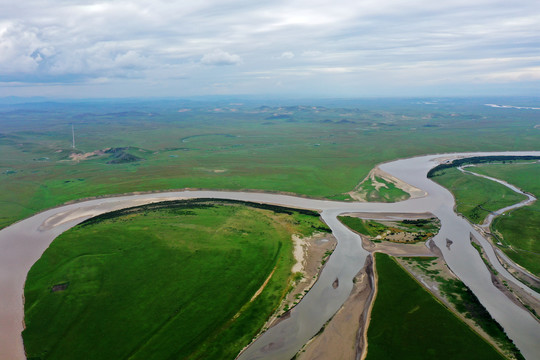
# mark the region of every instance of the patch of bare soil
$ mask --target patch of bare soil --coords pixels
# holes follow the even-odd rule
[[[405,243],[401,243],[383,242],[377,243],[370,241],[366,236],[361,236],[362,240],[362,246],[367,250],[371,252],[382,252],[394,256],[435,256],[432,251],[428,248],[424,242],[413,243],[409,244]]]
[[[64,283],[60,284],[52,285],[51,292],[55,292],[62,291],[67,289],[69,285],[69,283]]]
[[[227,169],[214,169],[204,168],[200,168],[200,170],[206,172],[210,173],[219,174],[224,173],[228,171]]]
[[[350,213],[344,213],[340,215],[344,216],[355,217],[368,220],[377,220],[400,221],[405,219],[409,220],[413,220],[433,218],[434,216],[431,212],[417,213],[416,214],[410,213],[392,213],[388,212],[386,213],[366,212],[352,212]]]
[[[262,292],[270,280],[273,275],[275,271],[276,267],[274,267],[274,268],[265,281],[252,297],[249,302],[253,302]],[[240,313],[236,314],[239,315]]]
[[[82,161],[94,156],[100,156],[105,154],[105,152],[111,149],[109,148],[101,150],[96,150],[91,152],[83,153],[71,153],[69,157],[73,161],[78,161],[76,162]]]
[[[364,335],[365,331],[367,309],[370,305],[372,301],[374,284],[373,271],[373,266],[370,255],[366,261],[366,266],[355,276],[353,288],[349,297],[344,304],[325,327],[323,332],[311,340],[299,353],[298,359],[302,360],[337,359],[356,359],[361,353],[365,343]]]

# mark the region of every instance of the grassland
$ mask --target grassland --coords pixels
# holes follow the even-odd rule
[[[414,243],[415,242],[424,241],[432,237],[437,234],[440,228],[440,221],[436,218],[395,221],[378,221],[362,219],[356,217],[344,216],[338,216],[339,220],[349,228],[359,233],[369,236],[372,241],[388,240],[389,241]]]
[[[346,200],[346,193],[354,189],[377,163],[420,154],[453,151],[522,150],[535,149],[540,141],[540,130],[534,128],[536,114],[512,109],[497,109],[483,106],[494,99],[440,99],[427,105],[418,99],[306,101],[309,106],[301,106],[290,102],[220,101],[204,102],[175,100],[165,101],[97,101],[53,103],[0,104],[0,228],[43,209],[68,201],[87,197],[129,192],[188,188],[243,189],[290,192],[310,196]],[[71,153],[87,153],[109,149],[126,148],[127,155],[112,163],[111,154],[96,155],[79,161],[70,160]],[[75,126],[76,150],[71,149],[71,124]],[[142,160],[126,162],[134,157]]]
[[[370,325],[368,329],[368,360],[379,359],[501,359],[505,358],[440,303],[436,300],[412,278],[388,255],[376,253],[376,267],[378,275],[378,289],[372,312]]]
[[[517,209],[495,219],[492,225],[492,232],[497,235],[497,240],[502,244],[500,247],[510,258],[536,275],[540,277],[540,204],[537,200],[532,205]],[[533,194],[537,199],[540,198],[540,164],[536,163],[523,164],[515,163],[513,164],[497,164],[486,166],[477,167],[472,170],[475,172],[504,180],[520,188],[525,191]]]
[[[126,358],[137,359],[231,359],[252,339],[279,304],[292,278],[291,267],[293,263],[291,233],[307,235],[327,228],[314,214],[261,205],[250,207],[236,202],[178,201],[157,205],[152,205],[106,214],[71,229],[56,239],[29,272],[25,288],[25,315],[26,327],[23,336],[28,359],[112,359]],[[273,271],[271,278],[260,295],[253,300],[253,296]]]
[[[379,202],[393,202],[402,201],[408,199],[410,195],[396,186],[395,184],[380,177],[372,177],[374,178],[369,178],[362,182],[357,189],[358,194],[363,197],[366,201]]]
[[[468,319],[472,319],[476,325],[480,327],[508,356],[517,359],[523,359],[523,357],[513,342],[508,337],[498,322],[494,320],[475,295],[462,281],[450,274],[440,270],[437,265],[440,260],[435,257],[401,257],[400,259],[407,262],[409,266],[413,266],[422,273],[436,283],[441,295],[445,298],[454,306],[455,310]],[[446,268],[446,263],[442,265]]]
[[[496,235],[496,239],[499,246],[511,259],[536,275],[540,276],[540,217],[540,204],[536,202],[529,206],[518,209],[496,218],[491,225],[491,232]],[[463,174],[456,169],[445,169],[441,174],[432,178],[449,189],[454,195],[458,204],[457,211],[461,213],[474,223],[480,223],[489,212],[484,210],[495,210],[520,202],[524,197],[495,182],[468,174]],[[477,166],[467,170],[504,180],[540,198],[540,185],[537,181],[540,177],[540,164],[532,162],[524,162],[515,161],[511,162]]]
[[[487,216],[493,211],[518,203],[527,198],[522,195],[516,193],[510,189],[496,182],[469,174],[463,173],[456,168],[450,168],[438,172],[432,179],[452,192],[456,200],[456,210],[471,222],[477,224],[482,223]]]

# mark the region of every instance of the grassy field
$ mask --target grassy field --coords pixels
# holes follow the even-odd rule
[[[456,168],[449,168],[437,173],[432,179],[452,192],[456,200],[456,210],[471,222],[477,224],[482,223],[489,213],[519,202],[526,198],[502,185],[490,180],[482,178],[469,174],[464,174]],[[473,171],[476,171],[474,167]]]
[[[414,280],[388,255],[376,253],[376,267],[378,275],[378,290],[372,312],[371,322],[368,331],[368,360],[381,359],[505,359],[499,353],[446,308],[436,300]]]
[[[29,359],[118,359],[122,358],[139,359],[233,359],[261,328],[269,315],[276,309],[289,287],[293,262],[291,233],[307,235],[327,228],[316,216],[269,206],[248,207],[236,202],[209,203],[202,201],[187,201],[148,206],[107,214],[73,228],[56,239],[29,272],[25,288],[25,329],[23,339]],[[252,297],[273,271],[272,277],[260,295],[251,302]]]
[[[393,221],[378,221],[361,219],[356,217],[344,216],[339,216],[338,219],[349,228],[359,233],[369,236],[372,241],[377,241],[376,237],[380,236],[382,240],[386,240],[393,241],[391,236],[403,233],[409,233],[411,236],[408,242],[413,242],[424,241],[432,237],[437,234],[440,228],[440,221],[436,218],[411,220]]]
[[[500,247],[510,258],[536,275],[540,277],[540,203],[537,201],[531,205],[512,211],[505,215],[495,219],[492,225],[492,231],[498,234],[498,240],[503,244]],[[540,198],[540,164],[536,163],[530,163],[528,164],[503,164],[475,167],[472,171],[482,174],[504,180],[520,188],[525,191],[533,194],[536,198]]]
[[[498,322],[494,320],[475,295],[461,280],[442,274],[436,267],[437,261],[437,257],[401,257],[401,259],[418,269],[433,280],[437,282],[442,296],[454,305],[456,310],[467,318],[471,319],[491,337],[500,347],[505,353],[516,359],[524,359],[515,345],[508,337]]]
[[[536,275],[540,277],[540,207],[540,203],[536,202],[529,206],[512,211],[506,215],[497,217],[492,224],[491,231],[496,235],[501,248],[510,258]],[[438,175],[432,178],[449,189],[454,195],[458,204],[457,211],[461,213],[474,223],[480,223],[489,213],[482,209],[496,210],[517,203],[525,198],[505,187],[490,180],[480,178],[473,175],[463,174],[456,169],[452,168],[444,170],[442,175]],[[482,165],[471,168],[467,170],[504,180],[540,198],[540,164],[532,162],[522,163],[515,161],[511,163]]]
[[[210,102],[171,100],[106,101],[20,104],[0,104],[0,228],[43,209],[71,200],[92,196],[131,192],[189,188],[248,189],[291,192],[310,196],[346,200],[347,196],[377,163],[420,154],[454,151],[522,150],[535,149],[540,141],[540,130],[534,128],[535,113],[509,109],[496,109],[483,106],[494,99],[440,99],[426,104],[418,99],[324,100],[305,101],[302,106],[291,101],[242,101],[243,105],[231,105],[240,101],[217,100]],[[99,150],[103,151],[85,159],[71,160],[70,154],[89,154]],[[75,127],[76,149],[71,148],[71,124]],[[393,198],[400,194],[381,194],[376,196]]]

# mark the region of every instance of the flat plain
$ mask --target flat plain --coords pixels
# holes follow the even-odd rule
[[[417,282],[389,256],[381,253],[376,253],[376,268],[378,276],[378,289],[372,311],[370,325],[368,331],[368,345],[367,360],[380,359],[503,359],[504,357],[439,302]]]
[[[83,198],[135,192],[148,192],[187,188],[200,189],[250,190],[291,193],[304,196],[352,201],[349,192],[355,189],[365,192],[366,199],[372,201],[396,201],[407,197],[401,190],[379,178],[360,184],[377,163],[421,154],[466,151],[536,150],[540,139],[536,111],[488,107],[483,104],[497,102],[490,98],[425,100],[419,99],[394,99],[306,101],[306,105],[282,101],[269,102],[221,100],[203,101],[167,100],[143,101],[101,101],[46,103],[0,103],[0,228],[44,209]],[[202,208],[183,214],[194,222],[181,231],[195,231],[190,244],[174,245],[179,225],[167,215],[149,214],[122,222],[121,227],[114,229],[114,219],[106,219],[94,225],[107,244],[82,248],[71,246],[81,228],[77,227],[58,238],[48,251],[60,251],[61,255],[55,255],[59,272],[40,268],[51,259],[48,255],[39,261],[29,275],[27,302],[28,326],[24,336],[30,355],[40,357],[81,351],[70,347],[89,346],[88,341],[55,342],[81,319],[105,318],[105,327],[121,334],[120,324],[134,313],[141,313],[136,301],[119,300],[119,304],[129,304],[120,320],[108,322],[115,314],[104,305],[96,308],[87,300],[102,291],[133,293],[119,278],[107,288],[101,281],[120,268],[138,281],[151,300],[179,304],[166,297],[179,295],[170,289],[169,268],[157,267],[141,280],[136,267],[109,261],[133,250],[132,265],[137,266],[147,255],[141,243],[155,245],[151,257],[184,261],[190,273],[186,275],[190,307],[173,307],[164,312],[167,319],[158,318],[162,325],[150,330],[151,338],[133,334],[133,343],[113,350],[145,359],[151,349],[159,349],[164,357],[175,356],[175,351],[192,354],[192,358],[233,357],[258,331],[286,291],[291,277],[291,233],[298,232],[307,234],[318,227],[297,218],[290,223],[290,214],[270,218],[287,229],[272,228],[281,235],[279,249],[270,241],[264,249],[225,240],[226,246],[216,246],[215,251],[224,251],[218,258],[232,251],[238,264],[233,268],[219,260],[208,267],[209,257],[199,262],[187,254],[209,232],[215,231],[233,206],[217,207],[224,213],[205,214]],[[472,182],[460,183],[453,189],[469,196],[470,208],[463,210],[471,220],[515,199],[496,186]],[[192,318],[185,323],[195,322],[194,314],[221,313],[221,318],[201,321],[201,338],[191,338],[180,331],[174,335],[187,341],[172,347],[166,321],[176,321],[176,311]],[[215,291],[210,297],[220,299],[224,283],[245,291],[238,301],[226,304],[194,301],[202,284]],[[246,305],[246,300],[276,266],[276,271],[263,292],[252,304]],[[431,323],[412,321],[407,333],[430,333]],[[433,340],[428,356],[452,345]],[[261,210],[244,210],[241,218],[259,219]],[[226,269],[243,273],[236,279],[219,277]],[[246,225],[233,220],[227,229],[236,234]],[[504,99],[520,105],[534,104],[534,99]],[[102,324],[93,323],[83,330],[100,333]],[[254,254],[262,251],[271,254],[257,264]],[[193,250],[209,255],[215,244]],[[151,233],[144,240],[130,231],[141,230]],[[380,289],[391,292],[397,284],[381,283]],[[449,182],[461,181],[451,168],[445,175],[454,176]],[[385,322],[394,322],[404,314],[392,314]],[[481,358],[490,352],[479,346],[477,355]],[[88,286],[76,288],[77,279],[87,281]],[[492,193],[502,194],[502,200],[488,199]],[[137,240],[132,248],[125,245],[127,238]],[[87,229],[79,240],[91,241]],[[39,338],[44,327],[50,329],[46,337]],[[451,331],[462,331],[458,325],[448,325]],[[207,324],[220,323],[215,333]],[[370,341],[371,357],[376,343]],[[61,310],[72,305],[75,312]],[[275,264],[281,264],[285,267],[279,271]],[[159,222],[160,231],[152,234]],[[76,143],[72,144],[72,126]],[[78,290],[77,297],[68,295]]]
[[[257,208],[234,202],[178,201],[118,211],[93,219],[66,232],[56,239],[29,272],[25,288],[25,315],[26,329],[22,334],[29,359],[78,359],[83,354],[90,359],[130,358],[134,359],[167,358],[213,359],[232,358],[256,335],[290,288],[293,276],[291,268],[295,261],[292,252],[291,234],[307,235],[325,229],[317,214],[301,213],[277,207]]]
[[[440,99],[436,101],[419,99],[330,100],[244,101],[241,106],[233,98],[209,101],[197,100],[95,101],[0,104],[0,228],[43,209],[81,198],[139,191],[155,191],[171,189],[198,188],[238,190],[245,189],[289,193],[343,200],[350,199],[347,193],[355,188],[375,165],[381,162],[428,153],[464,151],[534,150],[540,142],[540,129],[536,128],[536,111],[487,107],[485,103],[509,102],[524,105],[534,103],[534,99]],[[75,132],[75,149],[72,148],[72,124]]]

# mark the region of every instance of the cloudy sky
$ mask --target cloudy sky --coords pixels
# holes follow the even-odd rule
[[[0,96],[124,97],[139,96],[181,96],[219,94],[270,94],[286,96],[382,96],[513,95],[540,95],[540,1],[536,0],[322,0],[256,0],[130,0],[91,1],[79,0],[0,0]]]

